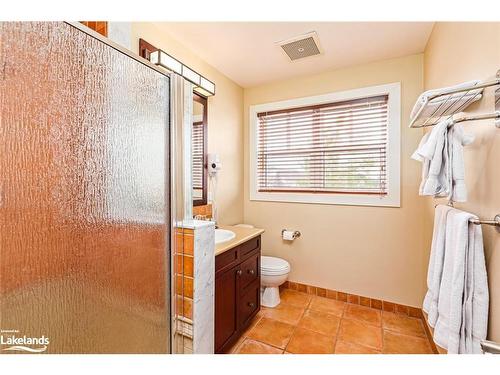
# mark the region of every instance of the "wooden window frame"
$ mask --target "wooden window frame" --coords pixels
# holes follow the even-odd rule
[[[208,181],[207,160],[208,140],[207,142],[208,134],[208,99],[196,93],[193,93],[193,100],[203,105],[204,110],[203,111],[202,124],[203,122],[203,157],[202,180],[202,199],[193,199],[193,206],[199,206],[207,204],[208,189]]]
[[[400,82],[368,87],[314,96],[255,105],[250,106],[249,110],[250,138],[250,179],[250,201],[268,201],[318,204],[351,205],[393,207],[400,207],[400,149],[401,105]],[[388,116],[386,164],[387,170],[387,187],[386,194],[346,193],[313,192],[309,191],[304,192],[294,191],[287,192],[283,191],[259,191],[258,180],[258,146],[259,126],[258,113],[267,112],[319,105],[330,103],[366,98],[379,95],[388,95]]]

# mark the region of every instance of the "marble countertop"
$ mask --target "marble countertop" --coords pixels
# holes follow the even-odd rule
[[[216,256],[225,252],[249,240],[262,234],[264,231],[263,229],[255,228],[251,228],[232,226],[224,226],[222,225],[218,228],[229,230],[235,232],[235,238],[229,241],[217,244],[216,243],[215,250],[215,254]]]

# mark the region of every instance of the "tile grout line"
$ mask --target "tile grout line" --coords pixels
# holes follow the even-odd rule
[[[382,354],[384,353],[385,345],[385,338],[384,321],[384,316],[383,309],[380,314],[381,318],[381,327],[380,325],[381,330],[382,346],[381,344],[380,353]]]
[[[284,354],[289,344],[292,339],[295,332],[298,327],[298,325],[303,317],[304,317],[305,313],[309,308],[313,297],[311,297],[311,298],[304,309],[301,315],[296,324],[292,325],[294,326],[294,328],[286,345],[285,346],[285,347],[282,354]]]
[[[252,322],[252,328],[248,327],[243,334],[240,339],[243,338],[240,343],[233,348],[232,349],[228,354],[238,354],[234,352],[236,352],[248,338],[247,332],[248,333],[253,330],[258,323],[259,323],[263,316],[262,315],[255,321],[257,322]],[[253,341],[257,341],[259,340],[255,340]]]
[[[255,338],[250,338],[247,336],[245,336],[245,340],[248,339],[262,343],[262,344],[271,346],[275,348],[283,351],[281,354],[284,354],[284,350],[285,351],[288,344],[292,337],[294,332],[297,325],[292,324],[275,319],[265,316],[261,316],[258,321],[259,323],[264,317],[269,320],[273,320],[278,322],[287,324],[294,327],[294,329],[291,334],[289,339],[284,348],[276,347],[278,346],[268,343],[267,343]],[[285,305],[293,306],[294,307],[299,307],[291,304],[282,303]],[[304,313],[307,308],[305,308],[304,311],[299,320],[300,322],[300,320],[304,314]],[[249,331],[253,330],[258,323],[256,323],[253,328]]]
[[[333,354],[335,354],[339,339],[340,330],[342,322],[344,319],[345,312],[347,305],[347,303],[346,303],[343,308],[342,314],[340,318],[335,337],[335,342],[334,347]]]
[[[283,349],[277,346],[270,343],[267,343],[255,338],[251,338],[247,336],[246,335],[245,340],[248,339],[270,346],[279,350],[282,350],[282,355],[286,349],[284,347]],[[259,323],[264,317],[269,320],[274,320],[282,323],[286,323],[278,320],[263,316],[261,316],[258,321]],[[257,322],[254,326],[250,331],[251,331],[255,328],[258,323]],[[286,348],[286,345],[285,346]]]
[[[372,310],[374,310],[380,313],[380,326],[372,324],[372,323],[359,319],[351,317],[346,317],[345,315],[348,305],[351,305],[356,306],[357,304],[346,302],[345,308],[344,309],[344,313],[342,317],[341,322],[345,320],[352,320],[356,322],[368,325],[375,328],[379,328],[383,330],[382,311],[377,309],[361,305],[358,305]],[[348,342],[346,343],[350,345],[353,344],[361,346],[371,350],[374,350],[378,352],[378,354],[382,354],[382,348],[380,350],[372,346],[358,343],[352,343]],[[383,347],[384,343],[383,342],[383,331],[382,333],[382,347]],[[337,335],[337,340],[335,346],[335,350],[338,342],[338,337]],[[339,326],[339,333],[340,331],[340,324]]]
[[[295,327],[293,332],[287,345],[287,347],[297,328],[299,328],[312,332],[316,334],[322,335],[326,337],[329,337],[329,335],[326,335],[320,332],[317,332],[313,330],[301,327],[298,326],[298,325],[304,316],[307,311],[318,312],[323,313],[327,315],[331,315],[337,317],[333,314],[332,314],[319,310],[317,310],[311,309],[311,304],[314,297],[326,298],[327,297],[323,297],[314,295],[308,293],[304,293],[311,296],[311,298],[306,307],[301,317],[298,322],[294,327]],[[335,353],[335,349],[337,338],[338,332],[340,328],[340,321],[342,320],[346,306],[348,304],[344,303],[341,316],[339,318],[339,325],[338,325],[336,334],[333,338],[335,341],[334,350],[333,350]],[[300,292],[298,293],[302,293],[304,292]],[[339,301],[342,302],[344,301]]]
[[[383,325],[382,319],[382,315],[380,310],[375,309],[360,305],[353,304],[351,303],[347,303],[346,306],[346,311],[348,306],[348,305],[357,306],[361,306],[368,309],[373,310],[374,310],[380,313],[380,325],[374,324],[365,320],[360,319],[356,317],[342,317],[349,320],[353,320],[357,322],[363,323],[374,327],[382,327]]]

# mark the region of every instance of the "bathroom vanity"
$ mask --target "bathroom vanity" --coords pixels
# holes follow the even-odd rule
[[[261,237],[263,230],[254,228],[223,227],[235,232],[236,236],[233,240],[217,245],[215,263],[215,340],[214,347],[216,353],[223,353],[235,343],[260,309],[260,271]]]

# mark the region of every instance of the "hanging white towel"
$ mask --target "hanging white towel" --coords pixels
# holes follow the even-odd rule
[[[449,194],[448,160],[448,129],[453,123],[451,119],[442,121],[434,127],[429,134],[424,135],[423,141],[411,157],[423,163],[423,173],[420,188],[420,195],[429,195],[437,197],[446,196]]]
[[[438,317],[438,301],[442,275],[445,250],[446,222],[448,212],[453,208],[445,205],[438,205],[435,210],[434,225],[432,242],[427,277],[427,284],[428,290],[424,299],[423,305],[423,309],[428,315],[428,322],[431,327],[434,327]]]
[[[437,197],[447,197],[449,201],[465,202],[467,198],[467,192],[464,179],[465,177],[463,151],[463,146],[469,144],[473,141],[473,137],[466,135],[463,130],[461,124],[454,124],[453,119],[449,118],[438,123],[430,132],[424,135],[416,151],[413,153],[412,158],[423,163],[422,170],[422,180],[419,189],[419,194]]]
[[[474,138],[475,137],[465,134],[461,124],[456,124],[448,129],[448,159],[449,163],[448,170],[448,184],[450,188],[448,199],[457,202],[465,202],[467,199],[467,191],[465,183],[465,173],[463,151],[463,146],[467,145],[473,142]]]
[[[482,340],[486,339],[488,326],[489,300],[489,293],[481,226],[477,225],[469,224],[468,251],[466,261],[466,272],[464,296],[463,321],[462,325],[463,329],[461,336],[459,353],[482,353],[480,344]],[[477,219],[475,215],[471,215],[473,218]]]
[[[437,318],[434,327],[434,341],[440,346],[447,349],[449,354],[460,353],[481,353],[479,342],[486,338],[489,300],[481,227],[471,224],[469,220],[478,218],[469,213],[450,208],[446,216],[446,227],[444,259],[439,290]]]
[[[420,151],[427,142],[431,132],[426,132],[428,133],[425,133],[421,140],[417,149],[413,154],[411,157],[416,160],[422,162],[422,166],[421,181],[419,188],[419,195],[424,195],[423,192],[423,188],[427,179],[429,171],[430,161],[429,159],[426,159],[420,155]]]

